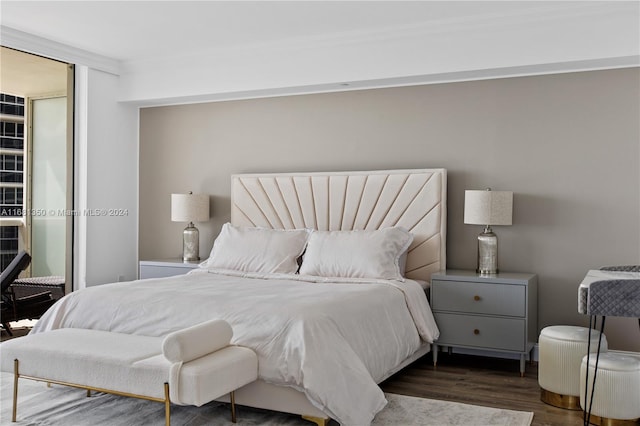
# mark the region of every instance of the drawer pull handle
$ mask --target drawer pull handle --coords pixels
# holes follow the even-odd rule
[[[473,335],[478,335],[480,333],[479,329],[474,329],[473,333],[475,334]]]
[[[482,298],[478,295],[475,295],[474,298],[475,301],[480,301],[481,299]]]

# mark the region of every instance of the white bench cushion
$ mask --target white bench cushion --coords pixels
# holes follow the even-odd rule
[[[19,359],[19,374],[28,376],[150,397],[164,399],[164,383],[169,381],[172,403],[200,406],[255,380],[257,376],[257,356],[252,350],[242,347],[228,346],[185,363],[171,363],[162,353],[163,338],[90,330],[66,328],[31,335],[6,341],[0,345],[0,366],[2,371],[13,372],[13,359]]]
[[[2,371],[13,372],[13,359],[19,358],[19,374],[100,388],[160,398],[164,398],[163,383],[167,381],[171,364],[163,357],[150,368],[144,361],[161,353],[161,338],[107,332],[103,331],[66,328],[26,336],[4,342],[0,347],[2,357],[1,364]],[[139,364],[133,375],[132,368]]]

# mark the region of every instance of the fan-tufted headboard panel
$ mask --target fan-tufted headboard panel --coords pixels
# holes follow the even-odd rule
[[[420,169],[413,170],[358,171],[352,172],[244,174],[231,176],[231,223],[238,226],[253,226],[280,229],[311,228],[319,230],[372,230],[395,226],[400,226],[415,234],[407,256],[406,273],[407,278],[429,281],[431,274],[446,267],[446,169]]]

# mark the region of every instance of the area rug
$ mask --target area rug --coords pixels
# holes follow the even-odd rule
[[[139,426],[164,425],[164,406],[159,403],[95,392],[89,399],[83,390],[57,385],[47,387],[44,383],[21,379],[19,383],[18,416],[19,426],[69,425],[78,426],[105,426],[124,425]],[[419,426],[482,425],[527,426],[531,424],[533,413],[485,407],[391,394],[385,394],[389,404],[374,418],[373,426]],[[232,425],[229,405],[213,402],[200,407],[171,405],[171,425],[179,426]],[[237,425],[294,426],[308,426],[313,425],[297,416],[237,406]],[[1,373],[0,403],[0,424],[11,424],[13,377],[10,373]]]

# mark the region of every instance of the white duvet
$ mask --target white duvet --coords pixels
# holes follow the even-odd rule
[[[219,318],[228,321],[233,329],[232,343],[252,348],[259,357],[259,377],[270,383],[292,387],[305,393],[314,405],[344,425],[368,425],[386,403],[383,393],[376,383],[388,371],[417,350],[423,341],[431,342],[438,337],[438,331],[422,287],[416,282],[348,280],[332,284],[324,279],[294,275],[243,276],[227,271],[210,271],[200,269],[182,276],[103,285],[71,293],[60,300],[38,321],[32,333],[67,327],[93,329],[151,336],[160,336],[211,319]]]

